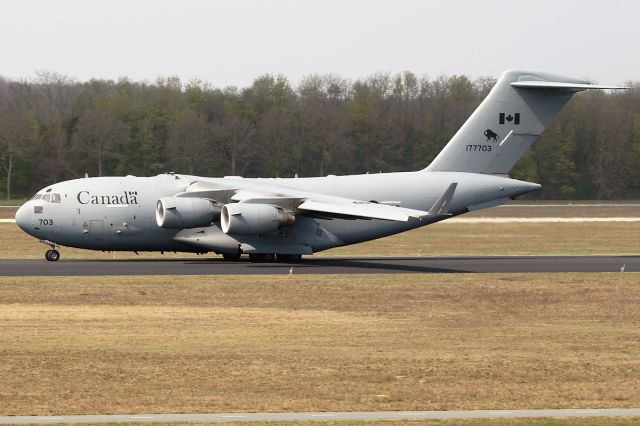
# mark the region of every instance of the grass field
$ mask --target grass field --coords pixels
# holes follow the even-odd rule
[[[449,223],[443,222],[408,232],[360,244],[333,249],[325,253],[332,255],[349,255],[362,256],[366,255],[427,256],[454,255],[566,255],[591,254],[637,254],[640,250],[640,222],[547,223],[515,223],[475,224]]]
[[[624,407],[640,406],[639,274],[499,274],[290,277],[0,277],[0,415],[81,413],[262,411]],[[638,254],[640,222],[619,223],[439,224],[372,242],[330,250],[321,254],[366,256],[395,255]],[[504,207],[478,212],[475,216],[637,217],[640,206],[551,207]],[[0,224],[0,258],[42,258],[46,247],[11,224]],[[637,424],[638,419],[511,420],[396,422],[405,425],[566,425]],[[62,248],[62,258],[133,258],[133,253],[106,253]],[[11,209],[0,208],[0,217],[12,217]]]
[[[639,419],[635,418],[601,418],[597,419],[581,418],[575,419],[506,419],[484,420],[459,420],[405,421],[377,421],[363,423],[368,426],[387,426],[390,424],[402,426],[506,426],[601,426],[605,425],[610,426],[629,426],[638,424]],[[318,422],[310,421],[295,424],[306,426],[351,426],[362,425],[362,422]],[[254,426],[292,426],[291,422],[286,423],[282,422],[267,422],[257,423],[233,423],[237,425]]]
[[[5,207],[1,205],[0,206],[0,219],[14,219],[17,209],[13,207]]]
[[[0,278],[0,414],[43,414],[167,412],[378,410],[629,407],[640,406],[640,290],[638,274],[620,273],[612,274],[491,274],[342,276],[168,277],[94,277]]]
[[[28,200],[26,199],[11,199],[7,200],[6,198],[1,198],[0,201],[0,206],[17,206],[21,205]]]
[[[636,418],[586,418],[552,419],[547,418],[537,419],[499,419],[477,420],[431,420],[413,421],[409,420],[403,421],[368,421],[364,423],[360,422],[342,421],[333,421],[277,422],[227,422],[221,423],[226,425],[249,426],[290,426],[294,425],[311,426],[359,426],[363,425],[372,426],[387,426],[390,424],[401,426],[606,426],[630,426],[637,425],[640,419]],[[153,422],[154,426],[208,426],[212,423],[159,423]],[[89,426],[89,424],[76,424],[76,426]],[[138,425],[140,423],[130,423]]]
[[[534,204],[524,203],[514,203],[469,213],[462,216],[470,218],[475,217],[640,217],[640,203],[636,202],[630,203],[606,203],[598,202],[588,203],[582,202],[574,204],[558,204],[550,202],[539,202]]]

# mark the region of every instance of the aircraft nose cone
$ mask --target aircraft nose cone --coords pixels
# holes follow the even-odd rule
[[[28,227],[30,223],[30,214],[29,207],[27,204],[23,204],[17,211],[15,216],[16,224],[24,231],[28,233]]]

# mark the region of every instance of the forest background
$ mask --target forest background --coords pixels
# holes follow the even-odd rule
[[[352,82],[335,75],[309,75],[295,86],[283,75],[264,75],[256,78],[251,86],[219,88],[202,80],[183,82],[177,77],[158,78],[154,83],[132,81],[127,78],[81,82],[52,72],[38,72],[33,79],[17,81],[0,78],[0,158],[2,162],[0,196],[7,198],[26,197],[50,183],[84,176],[127,175],[147,176],[169,171],[206,176],[287,177],[419,170],[427,166],[489,92],[496,80],[492,76],[474,79],[463,75],[429,77],[407,72],[398,74],[378,73]],[[527,197],[542,199],[640,199],[640,82],[626,82],[631,90],[607,92],[595,91],[579,93],[511,172],[512,177],[543,184],[543,190]]]

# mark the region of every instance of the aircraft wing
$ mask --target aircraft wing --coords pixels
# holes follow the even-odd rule
[[[429,215],[429,212],[359,200],[295,190],[279,187],[274,191],[261,191],[254,189],[246,189],[240,190],[230,199],[243,203],[256,203],[277,205],[296,212],[310,214],[318,213],[323,216],[335,216],[342,217],[347,216],[355,218],[390,220],[397,221],[408,221],[410,217],[417,218]]]
[[[230,187],[225,188],[217,184],[202,182],[192,185],[188,191],[177,195],[181,196],[213,198],[221,199],[220,194],[232,202],[264,204],[275,205],[302,214],[317,214],[321,216],[387,220],[394,221],[407,221],[412,218],[419,219],[428,216],[446,216],[457,185],[457,183],[452,183],[429,211],[425,211],[330,195],[303,191],[269,183],[244,180],[246,181],[230,183]]]
[[[324,201],[322,200],[308,199],[298,206],[299,210],[351,216],[364,218],[377,219],[400,221],[407,221],[411,218],[420,219],[427,216],[445,216],[449,215],[448,210],[454,195],[458,183],[451,183],[440,198],[433,205],[428,212],[424,211],[370,202],[355,200],[339,197],[333,197],[329,200]]]
[[[224,186],[201,181],[194,181],[186,187],[185,191],[174,195],[177,197],[204,198],[210,199],[220,203],[225,203],[239,190],[232,186]]]

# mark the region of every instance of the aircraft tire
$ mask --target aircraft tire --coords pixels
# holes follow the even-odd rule
[[[45,256],[46,260],[51,261],[58,261],[60,257],[60,254],[58,250],[48,250],[45,254]]]
[[[249,253],[249,258],[251,262],[262,263],[274,262],[276,259],[276,255],[272,253]]]
[[[241,256],[241,252],[239,251],[236,253],[223,253],[222,255],[224,260],[229,261],[237,261],[239,260]]]
[[[302,260],[302,255],[300,254],[278,254],[277,256],[277,260],[278,262],[287,263],[300,263]]]

